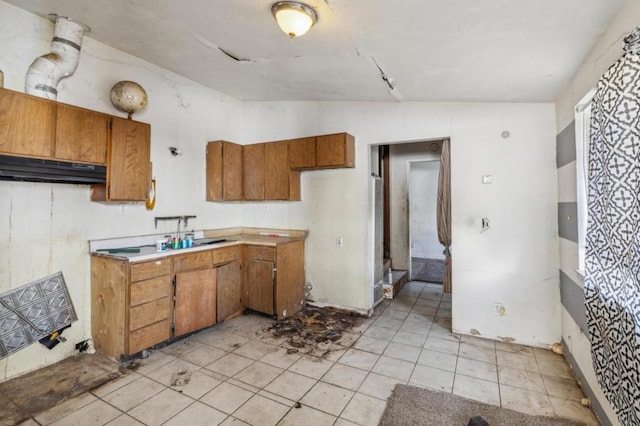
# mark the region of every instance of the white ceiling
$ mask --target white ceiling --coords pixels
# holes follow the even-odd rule
[[[52,13],[68,16],[91,27],[90,37],[182,75],[240,100],[384,101],[469,101],[544,102],[554,101],[625,0],[306,0],[319,14],[319,23],[302,37],[292,40],[280,31],[270,13],[271,0],[6,0],[11,4],[43,16]],[[382,77],[382,72],[393,82],[394,94]],[[220,48],[242,60],[235,60],[223,53]]]

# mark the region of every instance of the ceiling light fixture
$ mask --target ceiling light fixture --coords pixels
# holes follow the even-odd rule
[[[272,4],[271,11],[276,21],[283,32],[293,39],[306,33],[318,20],[318,16],[314,9],[305,4],[294,1],[280,1]]]

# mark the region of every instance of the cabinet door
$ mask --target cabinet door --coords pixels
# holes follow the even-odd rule
[[[316,166],[329,168],[334,167],[354,167],[354,140],[352,136],[345,133],[339,133],[341,134],[325,135],[316,137]]]
[[[57,111],[55,149],[55,158],[64,160],[100,164],[106,164],[108,131],[111,120],[111,116],[101,113],[63,104],[57,104]]]
[[[316,166],[316,137],[309,137],[307,138],[302,138],[289,141],[290,145],[290,169],[299,169],[312,168]]]
[[[242,286],[241,267],[241,263],[239,260],[216,268],[217,282],[217,321],[220,322],[238,315],[242,313],[243,309],[241,298]]]
[[[56,115],[56,102],[7,90],[0,89],[0,153],[49,158],[53,156]]]
[[[175,336],[179,336],[191,332],[216,324],[216,270],[212,268],[200,270],[180,273],[176,274],[175,305]]]
[[[265,200],[265,173],[269,173],[265,168],[265,153],[266,149],[270,144],[263,144],[244,145],[243,148],[242,171],[243,175],[243,200]]]
[[[265,199],[270,200],[288,200],[290,197],[290,175],[291,173],[289,165],[289,144],[286,140],[282,142],[273,142],[265,144]]]
[[[242,199],[242,146],[224,141],[215,141],[207,143],[206,156],[206,201],[221,201],[225,200],[234,201]]]
[[[229,143],[225,143],[223,147],[223,200],[242,200],[242,146],[240,145]]]
[[[271,315],[274,313],[273,285],[274,277],[274,262],[251,258],[247,258],[247,276],[246,280],[247,301],[246,306],[251,309],[260,312]]]
[[[304,285],[305,281],[304,260],[304,241],[297,241],[291,243],[279,245],[276,252],[276,266],[277,270],[275,284],[275,307],[278,320],[279,319],[292,316],[303,308],[304,300]]]
[[[110,146],[110,155],[108,160],[107,193],[107,199],[115,201],[143,201],[147,198],[150,182],[150,125],[116,117],[112,117],[112,126]]]

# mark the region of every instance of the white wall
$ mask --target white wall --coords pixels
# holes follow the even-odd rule
[[[443,248],[438,239],[437,228],[437,205],[438,181],[440,162],[436,161],[422,161],[410,163],[409,178],[409,192],[410,256],[431,259],[444,259]]]
[[[640,24],[640,2],[629,0],[612,21],[605,32],[594,46],[570,82],[556,102],[556,123],[558,134],[574,121],[574,108],[578,103],[596,84],[601,75],[624,53],[622,49],[624,37]],[[587,383],[583,384],[592,390],[603,413],[612,424],[619,424],[597,381],[592,363],[589,337],[585,335],[569,313],[563,308],[562,323],[562,336],[577,365],[573,366],[581,371]],[[576,186],[576,169],[575,160],[558,169],[559,202],[573,202],[577,201]],[[582,280],[575,271],[578,267],[578,244],[572,241],[560,238],[560,262],[562,271],[582,287]]]
[[[409,256],[410,237],[409,232],[409,190],[408,173],[410,161],[430,159],[438,159],[440,154],[431,152],[430,148],[433,142],[418,142],[416,143],[402,143],[390,145],[390,252],[393,269],[408,270],[410,261]]]
[[[475,328],[487,337],[509,336],[524,344],[547,345],[559,339],[559,301],[557,275],[556,175],[554,161],[554,106],[549,104],[357,103],[283,102],[244,104],[85,37],[78,71],[59,85],[60,101],[118,115],[108,100],[109,89],[117,80],[136,80],[148,90],[149,107],[134,118],[152,124],[152,159],[158,184],[156,210],[149,212],[140,204],[121,206],[89,203],[89,189],[83,186],[0,182],[0,246],[0,293],[62,269],[80,318],[65,334],[69,341],[49,351],[36,343],[0,362],[0,381],[72,355],[74,343],[90,337],[90,282],[87,240],[92,239],[173,231],[173,224],[161,225],[157,231],[153,228],[153,216],[194,214],[199,217],[191,222],[196,229],[244,225],[310,229],[306,255],[307,279],[313,283],[315,300],[361,309],[371,307],[369,284],[373,260],[368,256],[371,235],[367,223],[372,202],[370,198],[370,144],[452,138],[452,185],[454,277],[453,314],[455,331],[466,333]],[[239,203],[204,203],[204,148],[208,140],[223,139],[244,143],[282,139],[343,131],[356,135],[356,168],[302,173],[303,202]],[[0,67],[5,73],[5,87],[22,92],[26,70],[34,58],[48,52],[53,29],[49,22],[0,1]],[[490,216],[493,227],[488,233],[478,233],[481,216]],[[495,301],[505,303],[506,318],[494,317],[492,313]],[[494,173],[494,185],[480,185],[481,174]],[[185,154],[175,158],[168,154],[168,146],[179,146]],[[512,132],[509,140],[499,138],[504,129]],[[337,236],[344,238],[344,248],[335,247]]]
[[[186,79],[85,37],[77,71],[59,85],[59,101],[121,116],[110,103],[109,90],[118,80],[135,80],[147,89],[149,100],[148,107],[133,118],[152,124],[151,156],[157,181],[157,203],[154,211],[145,211],[144,203],[126,205],[122,214],[120,205],[109,205],[89,202],[89,187],[80,185],[0,182],[0,293],[62,270],[79,318],[63,335],[69,340],[50,351],[36,343],[0,361],[0,381],[62,359],[74,353],[74,344],[90,337],[90,270],[87,240],[100,238],[147,234],[173,230],[174,223],[161,224],[156,232],[153,217],[192,213],[198,217],[189,224],[199,228],[233,226],[241,225],[241,205],[204,203],[205,143],[217,139],[239,139],[243,121],[240,103]],[[24,80],[28,67],[35,58],[49,51],[54,27],[50,22],[0,1],[0,67],[5,73],[5,88],[24,92]],[[168,146],[179,146],[184,154],[180,157],[170,157]]]
[[[554,107],[548,104],[364,103],[273,102],[269,103],[245,103],[244,119],[255,125],[244,134],[245,140],[272,140],[343,131],[347,131],[356,137],[356,169],[304,172],[302,182],[303,202],[291,208],[304,217],[310,231],[306,255],[307,280],[314,284],[313,296],[316,300],[367,309],[371,262],[364,256],[369,246],[368,212],[372,205],[369,195],[370,145],[400,141],[409,142],[451,137],[452,160],[453,284],[453,326],[456,332],[468,333],[474,328],[487,337],[510,337],[521,343],[545,346],[560,340],[560,324],[556,200],[555,138]],[[244,220],[250,225],[266,225],[279,220],[276,213],[263,212],[257,208],[244,210]],[[493,315],[493,302],[502,302],[507,310],[504,318]],[[492,229],[480,234],[480,219],[484,216],[491,218]],[[481,185],[481,177],[491,173],[495,179],[493,185]],[[336,236],[344,237],[344,248],[335,248]],[[511,132],[510,139],[501,139],[503,129]]]

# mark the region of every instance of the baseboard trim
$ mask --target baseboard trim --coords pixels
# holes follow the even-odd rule
[[[584,393],[589,399],[591,403],[591,408],[600,422],[602,426],[612,426],[613,424],[609,419],[604,409],[597,398],[594,392],[591,388],[584,374],[577,363],[576,360],[570,352],[568,346],[563,338],[562,342],[565,358],[570,365],[574,372]]]
[[[366,317],[370,317],[373,312],[373,308],[367,309],[363,309],[350,307],[346,307],[341,305],[320,302],[310,301],[306,301],[306,304],[315,307],[319,308],[323,308],[327,307],[341,310],[345,311],[361,316]]]

